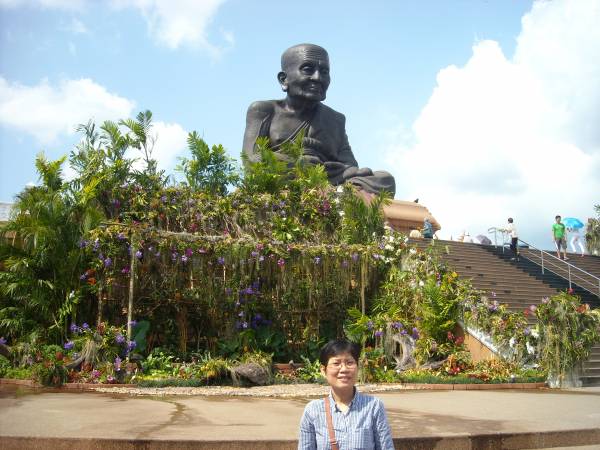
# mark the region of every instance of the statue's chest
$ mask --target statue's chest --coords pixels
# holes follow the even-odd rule
[[[269,138],[272,146],[279,145],[290,137],[304,122],[298,118],[286,116],[285,114],[275,114],[272,119],[269,131]]]

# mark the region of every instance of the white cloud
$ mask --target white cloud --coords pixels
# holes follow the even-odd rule
[[[28,86],[17,83],[11,83],[0,76],[0,122],[3,126],[15,128],[34,136],[43,144],[54,143],[60,135],[72,134],[78,124],[85,123],[91,119],[100,122],[109,119],[113,120],[128,117],[135,106],[133,101],[109,92],[102,86],[89,79],[67,80],[60,82],[57,86],[53,86],[46,80],[42,80],[38,85]]]
[[[172,49],[179,49],[182,45],[205,50],[214,58],[220,57],[222,53],[233,46],[235,41],[233,33],[222,29],[218,30],[225,45],[216,45],[208,40],[208,28],[216,14],[218,9],[227,0],[112,0],[110,4],[112,8],[118,10],[126,8],[132,8],[138,11],[145,19],[150,35],[160,44]],[[13,8],[25,7],[77,11],[83,11],[92,3],[88,0],[0,0],[0,7]],[[87,28],[79,19],[73,18],[70,24],[63,28],[76,34],[88,32]]]
[[[25,6],[30,7],[41,7],[45,9],[79,10],[81,10],[87,2],[87,0],[0,0],[0,7],[11,8],[17,8]]]
[[[76,56],[77,54],[77,50],[76,45],[72,42],[68,42],[68,48],[69,52],[72,56]]]
[[[441,224],[443,237],[456,236],[465,228],[473,235],[483,233],[491,226],[505,224],[508,216],[514,217],[523,239],[545,247],[550,245],[550,226],[555,214],[585,218],[592,215],[594,203],[600,203],[600,71],[600,26],[600,9],[595,1],[537,1],[523,20],[514,58],[508,59],[495,41],[484,41],[474,44],[472,56],[464,67],[449,66],[438,73],[436,88],[413,126],[410,136],[398,138],[388,149],[387,158],[394,168],[398,184],[397,193],[403,198],[419,197]]]
[[[70,32],[74,34],[85,34],[89,32],[89,31],[83,22],[76,18],[72,18],[70,22],[62,27],[63,30]]]
[[[209,42],[207,29],[218,9],[226,0],[205,0],[199,1],[191,0],[113,0],[113,6],[117,8],[133,7],[139,11],[146,20],[150,34],[161,44],[173,49],[186,45],[206,50],[214,57],[219,56],[224,49]],[[224,38],[229,45],[233,45],[233,34],[223,31]]]
[[[167,123],[160,121],[156,121],[153,125],[151,133],[154,139],[151,157],[157,161],[158,169],[165,170],[167,174],[172,174],[175,166],[178,161],[177,157],[184,156],[187,150],[187,138],[188,134],[178,123]],[[127,157],[138,159],[134,164],[134,168],[141,170],[144,166],[142,153],[138,150],[128,150]]]

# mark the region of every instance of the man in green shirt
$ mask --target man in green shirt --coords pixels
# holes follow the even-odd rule
[[[552,225],[552,231],[553,239],[555,243],[557,252],[557,256],[560,260],[560,254],[561,246],[563,250],[564,260],[567,260],[566,251],[567,247],[566,240],[566,230],[565,226],[561,221],[561,217],[562,216],[558,215],[554,218],[556,222]]]

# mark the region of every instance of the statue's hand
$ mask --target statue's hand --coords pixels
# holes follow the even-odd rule
[[[300,163],[303,164],[310,165],[323,164],[323,163],[320,158],[317,157],[312,155],[302,155],[299,159]]]
[[[368,168],[360,168],[352,166],[346,169],[343,174],[343,178],[346,179],[357,177],[372,176],[373,174],[372,170]]]

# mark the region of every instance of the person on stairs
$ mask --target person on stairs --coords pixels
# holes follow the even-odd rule
[[[562,247],[564,260],[568,260],[566,253],[567,248],[566,239],[566,229],[565,225],[561,221],[561,216],[557,215],[555,218],[555,222],[552,226],[552,234],[555,245],[556,246],[557,256],[560,260],[560,251]]]
[[[427,239],[432,239],[434,235],[433,225],[432,224],[429,219],[428,217],[424,218],[424,225],[422,231],[422,236]]]
[[[518,242],[518,233],[512,217],[509,217],[507,221],[508,221],[508,225],[505,229],[501,230],[505,232],[510,236],[511,240],[510,247],[513,255],[511,258],[512,261],[519,261]]]
[[[569,232],[571,236],[570,243],[572,250],[573,253],[577,254],[577,247],[576,249],[577,244],[578,244],[581,251],[581,256],[583,257],[585,253],[585,249],[583,243],[581,239],[580,230],[577,228],[567,228],[568,233]]]

